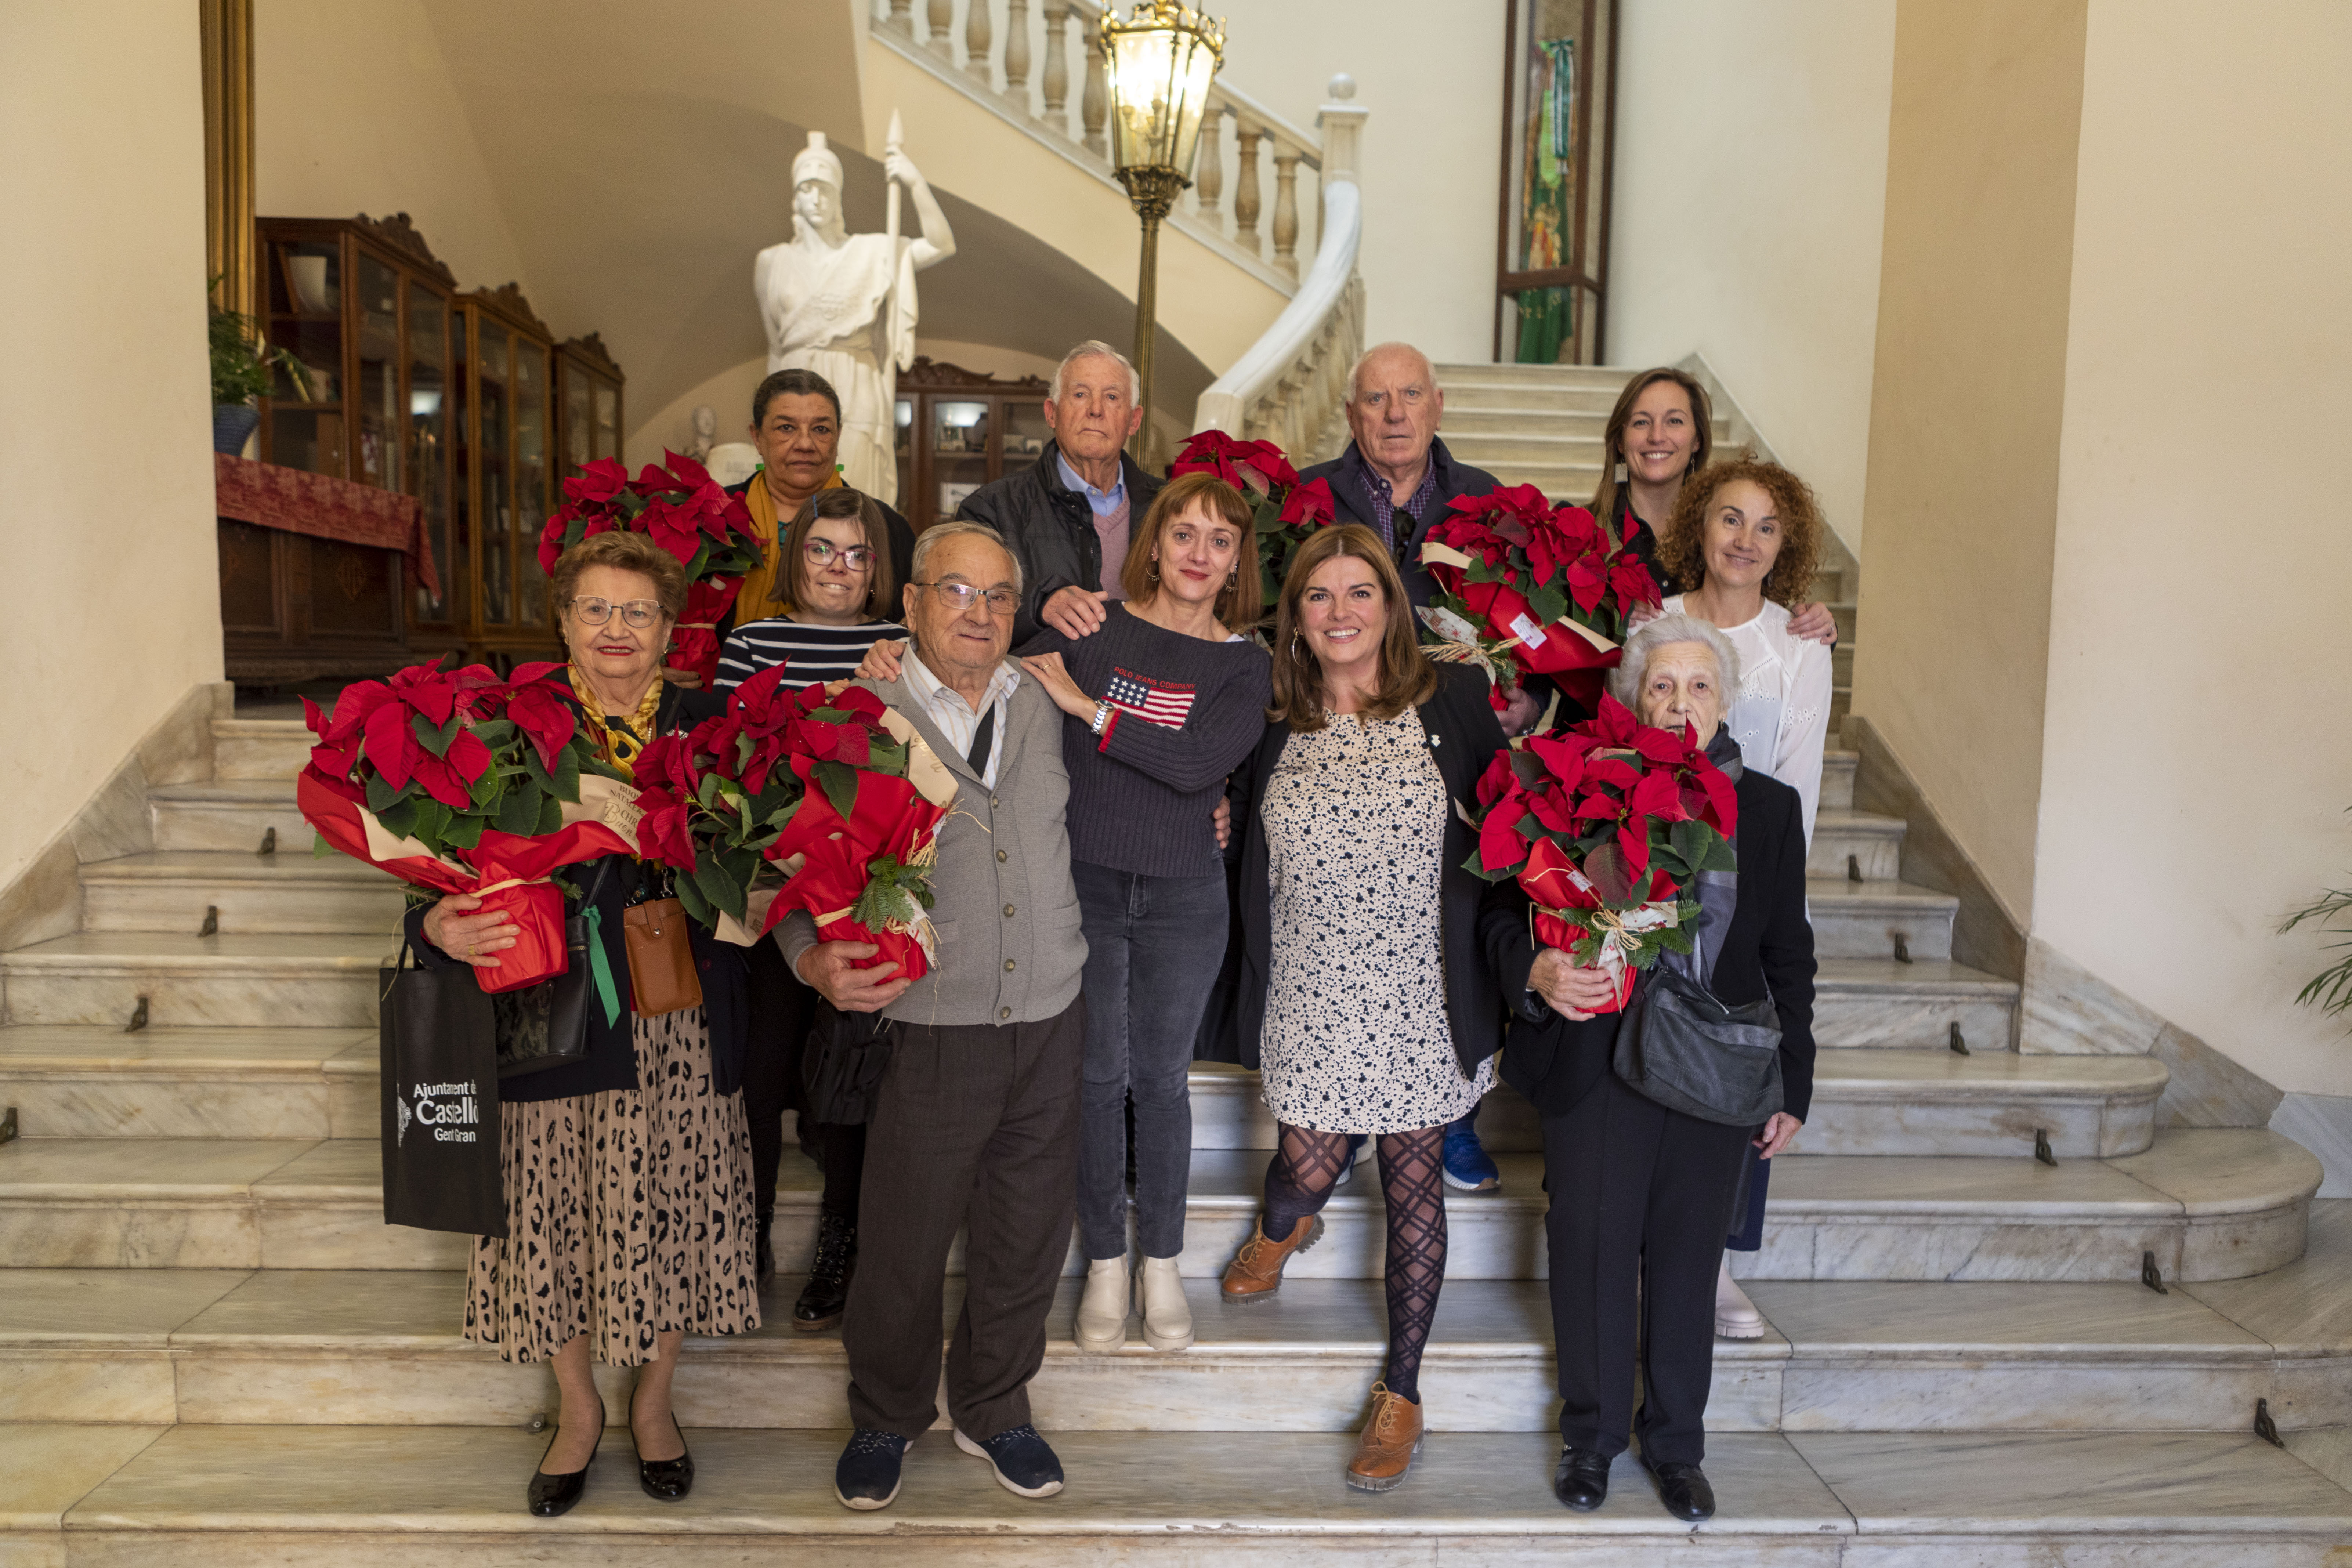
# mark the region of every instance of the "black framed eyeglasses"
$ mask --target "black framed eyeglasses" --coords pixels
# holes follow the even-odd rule
[[[875,560],[875,551],[869,546],[839,546],[823,538],[809,538],[803,543],[803,553],[811,563],[820,567],[828,566],[837,556],[847,569],[856,571],[870,569]]]

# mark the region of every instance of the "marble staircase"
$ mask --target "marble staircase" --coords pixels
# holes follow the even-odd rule
[[[1252,1311],[1223,1309],[1211,1282],[1249,1225],[1272,1131],[1248,1072],[1200,1064],[1186,1255],[1201,1338],[1189,1352],[1081,1355],[1069,1335],[1077,1279],[1066,1279],[1034,1398],[1074,1478],[1064,1498],[1023,1504],[935,1437],[918,1445],[902,1502],[878,1517],[841,1510],[824,1484],[846,1415],[839,1335],[795,1335],[783,1320],[799,1281],[779,1279],[759,1333],[689,1343],[677,1386],[704,1479],[688,1505],[657,1509],[630,1485],[625,1432],[608,1434],[588,1502],[551,1530],[516,1506],[553,1393],[544,1368],[506,1365],[460,1338],[466,1239],[381,1224],[373,991],[400,899],[382,877],[310,850],[290,795],[305,738],[290,721],[217,721],[215,781],[152,791],[153,850],[84,867],[82,930],[0,955],[0,1093],[23,1136],[0,1147],[0,1563],[547,1561],[610,1552],[625,1535],[689,1564],[793,1549],[814,1562],[1313,1562],[1910,1564],[2323,1563],[2352,1535],[2352,1202],[2315,1202],[2316,1163],[2269,1131],[2159,1126],[2166,1068],[2149,1058],[2014,1053],[2015,984],[1951,962],[1953,900],[1899,880],[1901,823],[1853,810],[1853,756],[1832,754],[1810,893],[1822,958],[1819,1089],[1804,1138],[1775,1173],[1766,1250],[1742,1260],[1768,1335],[1717,1346],[1710,1459],[1724,1512],[1695,1532],[1664,1516],[1629,1460],[1601,1514],[1570,1516],[1549,1497],[1552,1375],[1537,1130],[1528,1106],[1502,1091],[1481,1119],[1505,1174],[1500,1193],[1450,1195],[1451,1268],[1423,1381],[1433,1438],[1406,1489],[1371,1500],[1336,1479],[1383,1352],[1378,1184],[1360,1177],[1331,1200],[1327,1239],[1297,1260],[1284,1296]],[[788,1155],[775,1240],[789,1267],[814,1239],[816,1173]],[[2258,1399],[2285,1435],[2286,1452],[2251,1435]],[[627,1376],[604,1373],[608,1414],[625,1421]]]

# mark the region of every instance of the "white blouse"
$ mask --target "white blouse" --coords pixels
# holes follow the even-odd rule
[[[1800,794],[1806,840],[1810,846],[1816,820],[1833,681],[1832,649],[1790,634],[1790,612],[1768,599],[1758,616],[1739,626],[1722,628],[1741,657],[1739,685],[1728,716],[1729,730],[1741,749],[1743,764],[1793,787]],[[1663,607],[1668,614],[1684,612],[1683,595],[1665,598]]]

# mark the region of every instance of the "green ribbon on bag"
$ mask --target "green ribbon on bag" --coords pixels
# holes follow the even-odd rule
[[[601,936],[601,907],[592,904],[585,913],[589,940],[590,966],[596,990],[601,999],[608,1026],[617,1025],[622,1011],[614,977]]]

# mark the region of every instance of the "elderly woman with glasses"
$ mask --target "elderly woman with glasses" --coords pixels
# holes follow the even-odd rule
[[[785,531],[778,556],[791,570],[777,574],[764,619],[745,620],[724,640],[716,682],[721,695],[762,670],[782,664],[791,687],[849,679],[876,639],[904,635],[892,618],[898,600],[887,518],[879,503],[852,489],[820,489],[804,503]],[[745,1094],[752,1146],[760,1281],[764,1289],[777,1270],[772,1232],[783,1147],[782,1113],[794,1110],[800,1147],[822,1169],[824,1183],[818,1232],[806,1279],[789,1316],[793,1330],[814,1333],[836,1324],[843,1315],[856,1260],[860,1175],[866,1143],[865,1125],[810,1121],[802,1068],[804,1046],[816,1016],[816,995],[789,971],[776,944],[761,942],[750,950],[753,1037]]]
[[[1546,1224],[1564,1447],[1554,1476],[1555,1493],[1568,1508],[1587,1512],[1605,1500],[1612,1463],[1638,1431],[1642,1458],[1669,1513],[1692,1522],[1712,1516],[1716,1499],[1701,1468],[1711,1374],[1715,1286],[1747,1147],[1768,1160],[1788,1149],[1809,1109],[1814,1052],[1811,1026],[1816,961],[1805,905],[1805,833],[1797,791],[1742,764],[1740,747],[1724,722],[1740,676],[1739,654],[1722,629],[1679,612],[1652,620],[1627,640],[1611,688],[1646,723],[1702,742],[1706,755],[1735,782],[1737,872],[1702,875],[1694,952],[1660,959],[1730,1006],[1769,999],[1779,1017],[1783,1108],[1759,1129],[1718,1124],[1654,1102],[1613,1076],[1612,1056],[1623,1013],[1599,1011],[1613,1004],[1615,981],[1532,939],[1528,895],[1508,879],[1491,887],[1478,921],[1489,965],[1514,1018],[1504,1052],[1502,1077],[1533,1101],[1541,1118],[1547,1187],[1553,1199]],[[1638,1364],[1643,1404],[1633,1406]]]
[[[734,1334],[758,1328],[750,1146],[740,1092],[747,1051],[742,950],[690,931],[703,1005],[646,1017],[626,1005],[614,1024],[590,1006],[586,1058],[500,1084],[501,1162],[509,1235],[477,1237],[469,1268],[464,1336],[514,1362],[551,1363],[562,1396],[558,1426],[527,1490],[530,1512],[552,1518],[576,1504],[606,1421],[590,1363],[639,1367],[628,1414],[643,1489],[660,1501],[686,1497],[695,1468],[672,1409],[672,1385],[684,1334]],[[678,562],[644,534],[614,531],[587,539],[562,555],[552,574],[575,699],[603,758],[627,770],[656,735],[690,728],[720,709],[715,697],[665,683],[657,673],[688,587]],[[422,963],[495,968],[517,929],[465,894],[410,911],[406,929]],[[621,854],[571,868],[567,875],[594,896],[610,972],[631,1004],[625,910],[666,890],[659,870]]]

